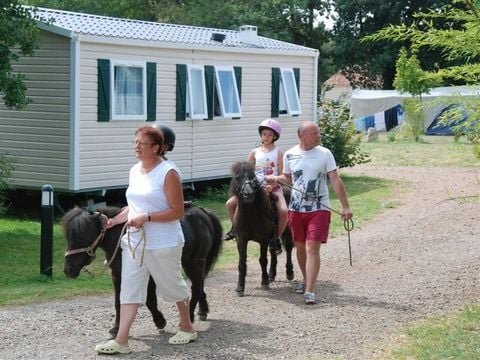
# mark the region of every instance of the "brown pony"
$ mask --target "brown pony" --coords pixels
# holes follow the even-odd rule
[[[262,272],[261,286],[265,289],[269,289],[269,283],[274,280],[276,276],[277,256],[272,248],[270,251],[271,259],[271,265],[268,274],[267,269],[268,260],[267,255],[269,243],[278,236],[276,222],[276,212],[274,202],[270,197],[276,196],[272,193],[269,197],[255,175],[255,169],[253,163],[246,161],[241,162],[237,162],[232,165],[232,178],[230,184],[230,192],[238,198],[238,204],[233,226],[235,230],[237,241],[237,246],[239,257],[238,269],[239,273],[236,291],[239,296],[243,296],[245,289],[245,280],[247,269],[247,249],[248,241],[253,241],[260,244],[260,254],[259,261]],[[293,246],[292,238],[288,226],[286,230],[282,236],[286,253],[286,274],[288,280],[292,280],[294,276],[291,254]]]

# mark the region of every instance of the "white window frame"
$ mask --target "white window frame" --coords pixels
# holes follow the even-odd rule
[[[147,70],[146,61],[115,60],[110,60],[110,104],[111,116],[112,120],[140,120],[144,121],[147,120],[147,76],[146,74]],[[142,114],[132,115],[119,114],[115,112],[115,66],[122,66],[142,68],[142,84],[143,110]]]
[[[186,108],[187,114],[187,118],[195,120],[202,120],[208,118],[207,101],[206,93],[205,74],[204,65],[187,65],[187,103]],[[201,94],[198,94],[198,87],[194,87],[193,81],[190,79],[193,79],[192,72],[194,71],[201,71]],[[196,114],[192,114],[192,99],[200,100],[203,108],[203,111]]]
[[[238,117],[242,117],[241,107],[237,84],[235,74],[233,67],[229,66],[214,66],[215,70],[215,77],[216,87],[220,108],[221,113],[221,117],[232,117],[230,118]],[[219,80],[219,72],[229,72],[231,75],[233,85],[232,89],[222,89],[222,86]],[[233,101],[235,101],[238,108],[238,112],[227,112],[225,109],[225,96],[229,90],[234,97]]]
[[[292,68],[280,68],[280,83],[279,92],[280,90],[279,99],[279,113],[282,114],[282,111],[286,110],[288,115],[297,116],[302,114],[296,81],[294,72]],[[284,108],[282,102],[285,102],[286,108]],[[297,109],[295,111],[295,104]]]

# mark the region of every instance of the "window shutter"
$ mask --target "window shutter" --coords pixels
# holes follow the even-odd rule
[[[147,62],[147,121],[156,121],[156,94],[157,96],[156,87],[156,63]]]
[[[242,68],[240,67],[234,67],[235,79],[236,79],[238,94],[240,102],[241,104],[241,98],[242,80]]]
[[[186,99],[187,91],[186,87],[187,75],[187,66],[184,64],[177,64],[176,69],[176,121],[182,121],[186,120]]]
[[[293,68],[294,75],[297,88],[297,92],[300,97],[300,68]]]
[[[106,59],[98,59],[97,62],[97,122],[106,122],[110,121],[110,60]]]
[[[271,117],[274,118],[279,116],[279,102],[280,80],[280,69],[278,68],[272,68],[272,85],[271,106]]]
[[[205,78],[206,92],[207,102],[208,120],[212,120],[213,118],[214,107],[215,85],[215,73],[214,66],[209,65],[205,65]]]

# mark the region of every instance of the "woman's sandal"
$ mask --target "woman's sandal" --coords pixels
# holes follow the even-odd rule
[[[127,345],[122,345],[117,342],[114,340],[109,340],[108,342],[101,344],[99,344],[95,346],[95,350],[99,353],[108,354],[114,354],[118,353],[125,354],[132,352],[131,351],[130,347]]]
[[[197,332],[187,332],[179,330],[174,336],[169,339],[169,344],[176,345],[180,345],[187,344],[192,341],[194,341],[198,338]]]

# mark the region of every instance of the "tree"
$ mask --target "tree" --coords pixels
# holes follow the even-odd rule
[[[342,102],[322,99],[319,105],[321,112],[318,118],[318,124],[321,131],[321,145],[331,150],[336,160],[337,165],[341,168],[369,162],[370,160],[367,154],[362,151],[360,147],[362,135],[356,132],[354,124],[351,120],[349,106]]]
[[[402,93],[410,93],[414,98],[404,100],[405,116],[405,121],[401,127],[401,132],[408,137],[413,137],[414,141],[419,141],[421,136],[424,132],[424,118],[422,99],[422,94],[430,91],[435,84],[435,79],[431,78],[428,74],[421,69],[420,63],[415,53],[408,56],[406,48],[402,48],[396,63],[396,74],[394,83],[395,89]]]
[[[414,22],[413,14],[417,11],[429,8],[438,8],[444,4],[449,3],[451,0],[430,0],[416,1],[408,0],[388,1],[366,0],[338,0],[333,3],[336,14],[336,20],[333,30],[333,40],[336,46],[332,56],[339,69],[343,71],[354,87],[374,88],[378,86],[377,78],[383,79],[383,89],[392,89],[395,72],[395,61],[402,44],[385,41],[364,43],[359,40],[365,36],[374,33],[390,24],[399,25],[404,24],[408,25]],[[419,54],[420,58],[433,67],[436,61],[430,56],[423,57],[423,54]]]
[[[478,35],[480,31],[480,2],[473,0],[455,0],[450,4],[446,5],[440,9],[431,9],[424,12],[415,13],[416,22],[409,26],[401,25],[389,25],[371,36],[370,40],[391,40],[397,42],[408,42],[412,51],[418,51],[425,48],[439,50],[444,61],[444,65],[429,71],[425,71],[424,75],[416,80],[420,83],[426,78],[431,78],[434,82],[443,84],[460,83],[474,85],[480,84],[480,49],[478,45]],[[469,137],[476,145],[480,147],[480,108],[477,97],[464,98],[459,96],[455,100],[464,105],[468,114],[467,121],[460,126],[469,131]],[[405,76],[399,73],[399,84],[405,81]],[[439,22],[442,26],[447,22],[450,27],[438,26]]]
[[[5,104],[9,108],[23,109],[30,101],[26,95],[26,89],[25,78],[23,74],[13,72],[12,63],[16,62],[19,58],[19,54],[26,55],[33,55],[34,51],[38,46],[38,32],[34,18],[34,10],[20,6],[17,0],[0,0],[0,93]]]
[[[14,168],[14,159],[11,157],[6,155],[0,154],[0,216],[4,215],[7,210],[5,204],[7,198],[5,194],[7,190],[11,189],[10,182]]]

